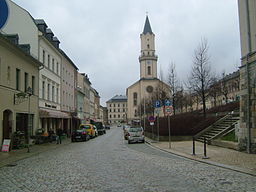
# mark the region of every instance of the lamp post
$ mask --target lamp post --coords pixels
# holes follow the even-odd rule
[[[28,120],[27,135],[27,146],[28,150],[27,151],[29,154],[30,150],[29,146],[30,142],[29,143],[30,139],[29,135],[30,129],[30,98],[32,94],[32,90],[33,91],[31,87],[28,87],[26,92],[28,96]]]

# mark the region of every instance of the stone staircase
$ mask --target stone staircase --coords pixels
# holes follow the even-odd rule
[[[217,121],[213,124],[200,132],[194,136],[195,141],[204,142],[204,139],[206,139],[206,141],[209,145],[211,142],[211,140],[216,139],[227,134],[235,129],[235,125],[239,122],[239,112],[232,112],[234,113],[230,113],[225,116]]]

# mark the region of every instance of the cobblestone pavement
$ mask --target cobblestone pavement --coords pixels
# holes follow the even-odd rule
[[[31,191],[36,192],[59,191],[70,192],[68,191],[101,192],[153,192],[200,191],[204,192],[211,191],[237,191],[241,192],[245,191],[250,192],[256,191],[256,177],[217,167],[190,160],[154,149],[145,144],[133,144],[129,145],[123,140],[121,128],[112,128],[107,134],[86,142],[78,142],[63,146],[17,162],[17,166],[0,168],[0,192],[14,192]]]

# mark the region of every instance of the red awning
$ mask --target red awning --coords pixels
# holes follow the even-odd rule
[[[40,118],[70,118],[72,117],[68,114],[67,113],[55,110],[41,109],[40,108],[39,113]]]

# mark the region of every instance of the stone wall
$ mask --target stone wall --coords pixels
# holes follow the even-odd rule
[[[247,150],[247,152],[249,152],[248,147],[248,136],[249,136],[248,132],[249,130],[248,117],[249,115],[250,121],[250,131],[251,135],[250,140],[250,152],[252,153],[256,153],[256,99],[256,54],[255,53],[250,56],[250,57],[242,59],[242,65],[240,69],[240,127],[238,133],[239,150],[244,151],[242,150]],[[246,65],[248,64],[249,78],[249,90],[250,96],[248,97],[248,92],[247,69]],[[249,98],[249,112],[248,109],[248,100]]]

